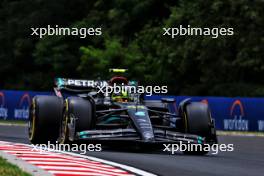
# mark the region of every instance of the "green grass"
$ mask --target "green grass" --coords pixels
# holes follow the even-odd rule
[[[0,119],[0,124],[4,124],[17,125],[26,125],[27,123],[27,121],[19,120],[6,120]]]
[[[18,168],[18,167],[7,162],[6,159],[4,159],[0,157],[0,175],[3,176],[31,176],[31,175],[25,172],[24,172]]]
[[[264,137],[264,132],[255,132],[241,131],[217,131],[216,133],[219,135],[239,135],[244,136],[242,135],[247,136],[257,136]]]

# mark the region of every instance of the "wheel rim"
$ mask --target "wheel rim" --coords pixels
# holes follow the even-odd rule
[[[188,132],[188,125],[187,116],[186,112],[183,112],[184,120],[184,124],[185,132]]]
[[[65,109],[63,114],[63,118],[60,131],[60,143],[64,144],[66,142],[67,138],[68,128],[67,129],[68,119],[68,102],[66,99],[65,105]]]

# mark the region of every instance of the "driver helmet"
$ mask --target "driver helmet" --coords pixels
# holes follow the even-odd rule
[[[121,91],[121,92],[117,94],[113,93],[111,97],[112,99],[112,101],[119,102],[128,102],[129,98],[127,91]]]

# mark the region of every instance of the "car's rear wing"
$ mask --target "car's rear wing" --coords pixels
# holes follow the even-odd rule
[[[61,78],[55,78],[55,84],[58,89],[69,88],[83,89],[84,88],[92,88],[103,87],[108,85],[108,83],[107,81],[97,80],[85,80],[79,79]]]

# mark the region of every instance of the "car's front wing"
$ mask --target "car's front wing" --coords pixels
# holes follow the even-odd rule
[[[118,140],[129,140],[141,142],[152,143],[161,143],[176,142],[191,143],[204,144],[206,143],[205,138],[197,135],[183,133],[172,131],[161,129],[154,129],[155,140],[147,141],[142,140],[139,134],[136,130],[132,129],[116,129],[114,130],[90,130],[79,132],[75,135],[75,140],[111,140],[115,141]]]

